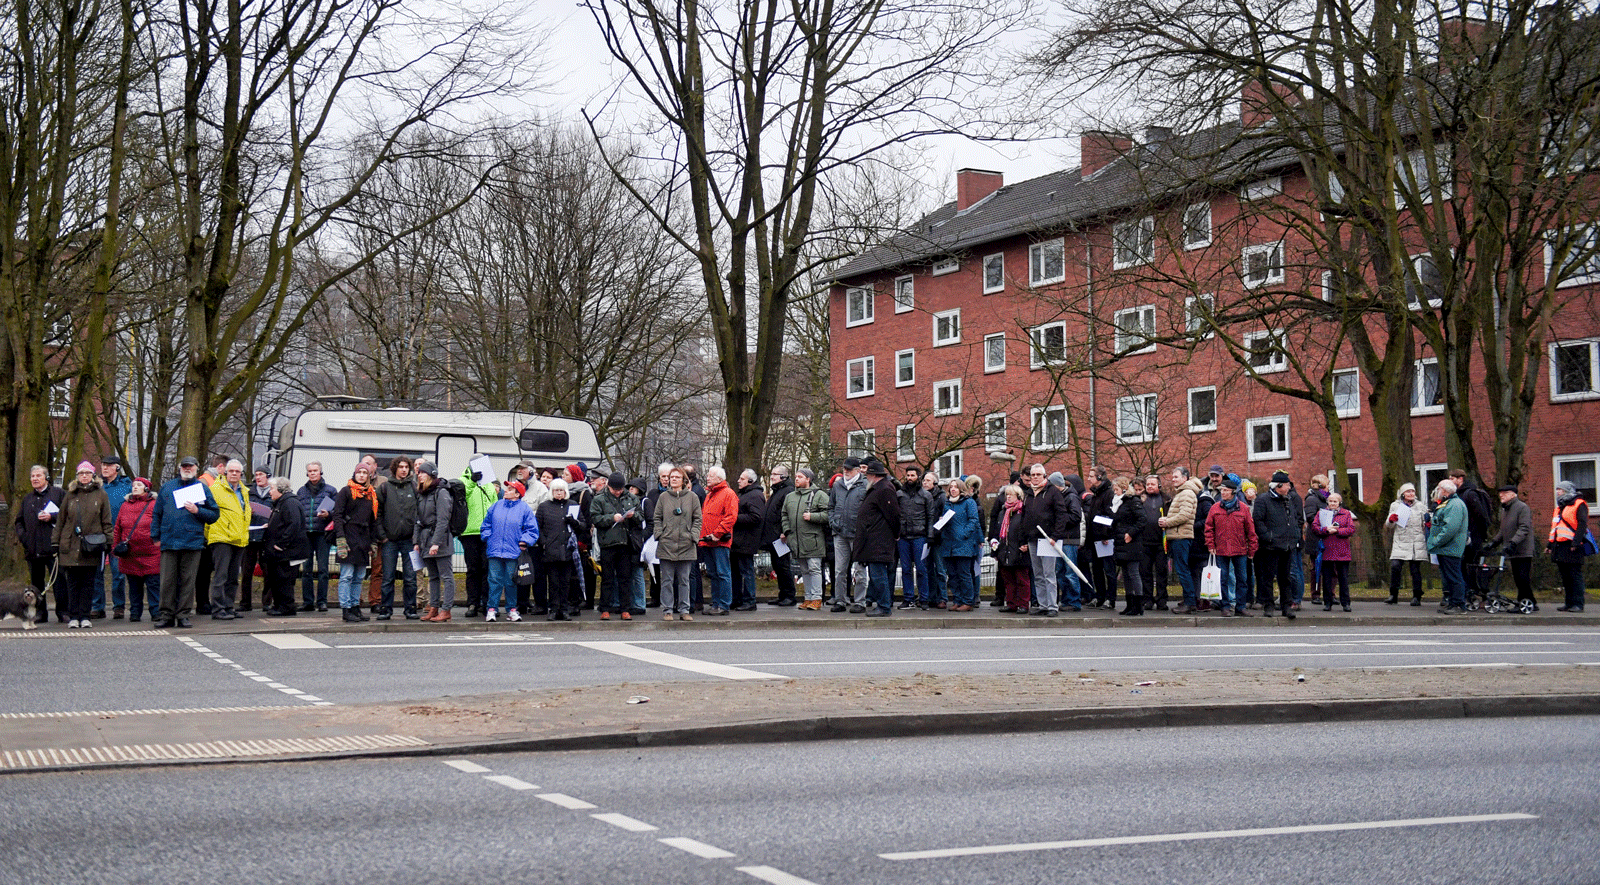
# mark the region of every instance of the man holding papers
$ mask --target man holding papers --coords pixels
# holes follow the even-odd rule
[[[161,611],[152,625],[155,629],[191,626],[189,619],[194,606],[196,577],[206,542],[205,526],[218,521],[220,512],[209,488],[199,477],[199,461],[191,455],[180,460],[178,477],[164,484],[156,498],[151,519],[151,538],[161,546]]]
[[[1033,591],[1038,606],[1033,614],[1055,618],[1059,611],[1057,599],[1056,568],[1057,551],[1040,536],[1040,530],[1052,540],[1058,541],[1065,535],[1068,507],[1061,491],[1048,482],[1048,472],[1042,463],[1035,463],[1028,469],[1028,487],[1024,494],[1021,529],[1018,541],[1028,538]],[[1072,593],[1066,601],[1069,610],[1081,611],[1081,601]]]

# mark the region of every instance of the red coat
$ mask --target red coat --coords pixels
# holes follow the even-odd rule
[[[128,540],[131,549],[129,555],[117,558],[119,569],[123,575],[141,576],[156,575],[160,573],[160,544],[151,538],[151,522],[155,515],[152,496],[147,494],[139,497],[127,496],[119,511],[113,534],[113,546]]]
[[[733,530],[737,517],[739,498],[724,481],[708,488],[702,510],[701,538],[713,537],[713,541],[701,541],[699,545],[710,547],[731,547]]]
[[[1219,500],[1209,509],[1205,522],[1205,537],[1208,549],[1217,556],[1254,556],[1258,549],[1258,542],[1249,506],[1240,498],[1236,498],[1240,504],[1230,513]]]

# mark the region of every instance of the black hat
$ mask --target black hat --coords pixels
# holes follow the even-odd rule
[[[846,469],[855,469],[862,466],[862,460],[853,456],[851,456],[844,459],[843,466]]]
[[[1513,484],[1502,485],[1498,490],[1500,492],[1507,492],[1518,493],[1518,485]]]
[[[199,462],[197,458],[193,456],[185,456],[179,463],[179,467],[199,467]]]
[[[607,480],[608,487],[612,489],[619,490],[625,488],[625,481],[621,473],[613,471],[608,477]]]
[[[1291,482],[1289,475],[1285,472],[1280,470],[1273,473],[1270,482],[1274,485]]]
[[[880,462],[875,459],[871,459],[866,462],[866,471],[869,475],[880,476],[888,476],[887,468]]]
[[[108,464],[117,465],[121,465],[122,462],[119,456],[113,454],[109,455],[106,455],[100,459],[103,466],[104,465]]]

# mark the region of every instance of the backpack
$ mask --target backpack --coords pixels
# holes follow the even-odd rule
[[[461,536],[467,529],[469,513],[465,486],[460,479],[441,479],[440,481],[445,491],[449,492],[452,502],[452,507],[449,525],[449,531],[452,536]]]

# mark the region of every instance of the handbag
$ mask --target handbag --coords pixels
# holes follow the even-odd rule
[[[85,556],[97,556],[106,552],[109,545],[108,536],[103,533],[84,533],[78,532],[80,551]]]
[[[112,548],[111,553],[118,558],[129,556],[131,552],[131,547],[130,540],[123,540]],[[152,505],[153,501],[147,503],[144,508],[136,519],[130,531],[130,536],[137,531],[137,527],[140,520],[144,518]]]
[[[535,579],[533,554],[531,550],[522,550],[519,555],[514,577],[514,584],[519,587],[532,586]]]
[[[1202,570],[1200,592],[1200,599],[1211,601],[1220,601],[1222,597],[1221,587],[1222,583],[1222,573],[1214,554],[1209,558],[1209,564]]]

